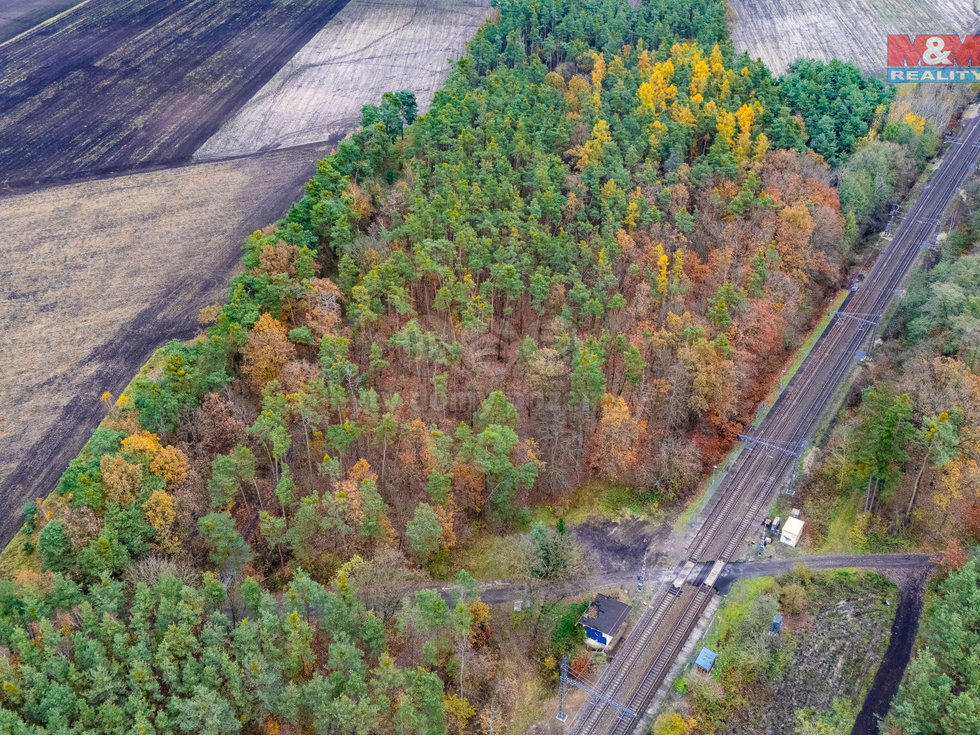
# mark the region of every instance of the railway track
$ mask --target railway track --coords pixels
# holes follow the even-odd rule
[[[679,621],[659,650],[656,657],[628,702],[628,706],[634,711],[642,712],[687,640],[689,631],[693,628],[708,604],[714,591],[708,584],[702,584],[686,606]],[[635,723],[621,718],[613,728],[613,735],[626,735],[631,732]]]
[[[787,479],[829,403],[843,386],[863,344],[874,341],[877,326],[923,247],[934,237],[947,204],[970,172],[980,151],[980,116],[967,123],[896,230],[894,237],[877,259],[860,288],[846,300],[756,432],[747,438],[745,448],[722,480],[706,518],[688,548],[688,561],[678,569],[674,582],[662,585],[620,648],[620,653],[604,670],[596,686],[606,694],[639,714],[644,711],[710,600],[714,582],[724,565],[734,557],[744,537],[756,526],[764,509],[772,502],[781,483]],[[600,700],[585,704],[569,729],[570,735],[625,735],[633,730],[637,722],[619,717],[612,707]],[[688,583],[699,564],[715,562],[704,583],[694,586]]]

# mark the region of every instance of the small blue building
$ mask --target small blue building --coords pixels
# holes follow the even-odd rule
[[[589,646],[603,650],[610,648],[616,641],[622,632],[624,623],[628,617],[631,607],[626,604],[605,595],[599,593],[579,621],[586,633],[586,642]]]
[[[696,659],[695,664],[699,672],[706,674],[710,672],[716,660],[717,654],[703,646]]]

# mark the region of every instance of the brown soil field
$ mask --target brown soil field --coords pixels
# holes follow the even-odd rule
[[[361,106],[378,101],[384,92],[408,89],[417,94],[421,112],[427,109],[434,93],[449,73],[449,60],[458,58],[489,12],[489,0],[352,0],[304,47],[194,155],[199,159],[209,159],[307,143],[350,131],[359,124]]]
[[[0,44],[5,42],[29,30],[35,26],[78,4],[82,0],[0,0]]]
[[[774,73],[782,73],[796,58],[807,57],[828,61],[835,58],[853,62],[867,73],[883,77],[886,64],[887,34],[964,33],[973,32],[980,26],[980,18],[973,6],[973,0],[829,0],[819,3],[808,0],[727,0],[733,16],[732,36],[736,51],[747,51],[752,58],[761,58]]]
[[[245,3],[234,0],[89,0],[0,47],[0,181],[7,186],[66,180],[190,160],[192,153],[219,128],[226,118],[245,102],[344,5],[345,0],[256,0]],[[53,1],[32,0],[42,9],[52,7]]]
[[[197,328],[196,310],[225,298],[230,277],[239,262],[241,240],[250,231],[280,217],[327,150],[327,143],[220,162],[190,165],[61,186],[0,198],[0,228],[6,234],[0,255],[0,475],[5,512],[0,515],[0,542],[7,543],[21,524],[20,508],[26,499],[47,494],[104,414],[99,395],[107,390],[117,395],[156,348],[171,338],[190,338]]]

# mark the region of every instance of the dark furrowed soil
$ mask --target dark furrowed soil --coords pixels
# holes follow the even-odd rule
[[[29,187],[35,183],[70,180],[80,175],[104,174],[185,161],[306,42],[346,4],[346,0],[157,0],[92,0],[0,48],[0,188]]]
[[[618,578],[627,572],[635,578],[641,567],[644,557],[653,540],[663,541],[669,534],[669,527],[655,525],[644,519],[629,519],[621,521],[601,520],[590,520],[571,528],[571,532],[576,541],[585,549],[590,565],[590,573]],[[648,568],[654,568],[662,554],[658,553],[648,555],[647,562]]]
[[[907,577],[900,585],[900,599],[891,630],[889,644],[853,727],[850,735],[879,735],[879,723],[885,717],[898,690],[911,656],[923,607],[925,587],[929,570],[923,570]]]
[[[0,0],[0,43],[7,41],[62,12],[78,4],[82,0]]]
[[[240,262],[242,237],[282,216],[332,142],[225,161],[184,166],[38,190],[32,193],[0,198],[0,227],[9,235],[0,260],[0,398],[0,486],[5,510],[0,516],[0,547],[7,544],[22,524],[21,508],[27,499],[47,495],[105,413],[99,398],[102,390],[118,395],[156,348],[168,340],[192,337],[197,329],[197,309],[225,299],[230,278]]]

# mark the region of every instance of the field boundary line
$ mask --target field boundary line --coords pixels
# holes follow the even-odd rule
[[[127,169],[113,170],[102,173],[82,174],[76,177],[43,181],[26,186],[8,185],[0,185],[0,203],[5,198],[31,194],[50,189],[73,186],[79,184],[105,181],[137,175],[159,173],[199,166],[206,166],[293,152],[305,149],[313,150],[320,148],[336,147],[346,136],[336,135],[324,140],[240,154],[235,154],[220,158],[184,161],[173,163],[151,164]],[[311,172],[309,179],[315,174],[315,164],[324,157],[318,155],[310,160]]]
[[[18,40],[38,29],[46,26],[60,19],[66,15],[89,3],[92,0],[80,0],[82,1],[33,26],[25,30],[13,37],[0,43],[1,48]]]

